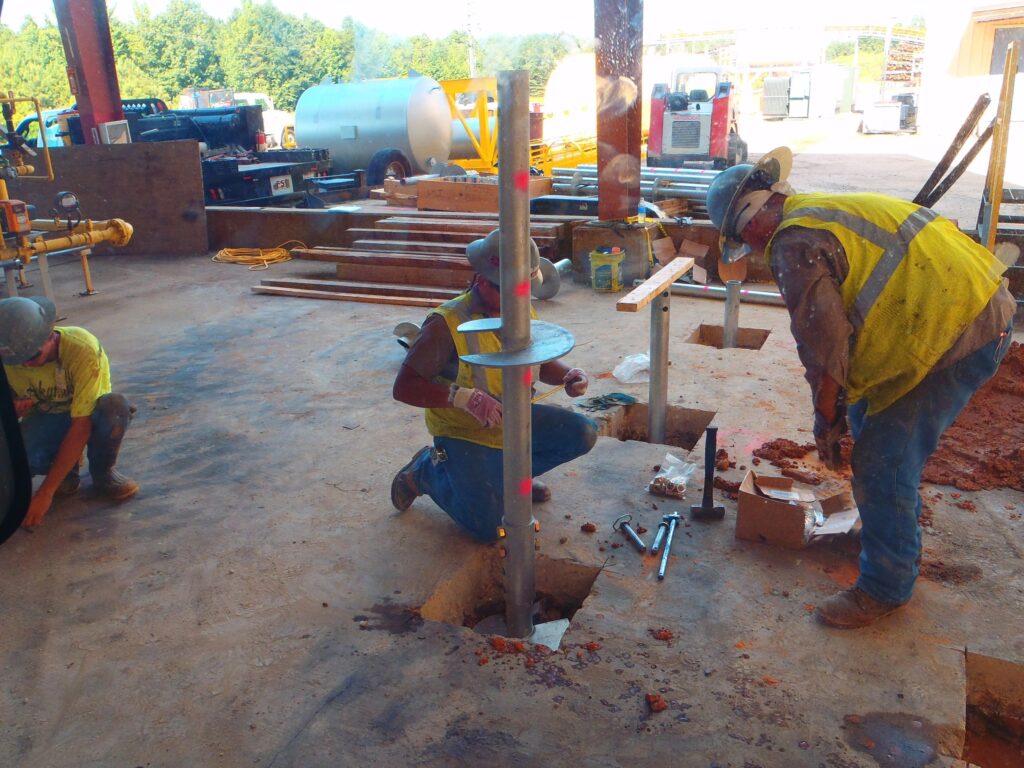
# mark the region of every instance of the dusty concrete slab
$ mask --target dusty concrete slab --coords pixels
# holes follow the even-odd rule
[[[541,555],[601,569],[591,595],[575,617],[562,650],[550,656],[499,653],[470,629],[417,619],[414,611],[463,565],[494,552],[471,542],[426,498],[397,516],[386,495],[393,472],[427,439],[420,412],[391,401],[390,387],[403,353],[390,334],[395,322],[420,319],[421,310],[255,296],[248,291],[260,275],[198,257],[184,261],[111,256],[93,259],[98,296],[81,298],[74,263],[54,268],[61,314],[97,332],[112,356],[115,382],[140,408],[125,444],[123,466],[143,484],[140,497],[119,506],[89,496],[60,503],[35,533],[19,533],[0,549],[4,694],[0,702],[0,754],[18,766],[203,765],[622,765],[652,759],[693,766],[796,766],[951,765],[964,733],[964,648],[1024,664],[1021,530],[1022,494],[1005,491],[969,494],[979,511],[968,515],[945,498],[933,503],[934,527],[925,531],[927,555],[951,566],[921,581],[911,608],[855,634],[825,630],[811,620],[812,606],[856,577],[856,544],[833,543],[795,553],[733,539],[735,503],[727,500],[725,521],[681,527],[667,579],[657,582],[655,561],[617,544],[610,522],[626,510],[651,531],[664,510],[688,506],[652,499],[644,490],[666,447],[602,438],[590,456],[549,473],[554,500],[539,508]],[[807,394],[784,309],[744,306],[740,325],[771,330],[763,349],[727,351],[684,342],[701,323],[720,323],[724,307],[714,300],[673,300],[669,404],[715,411],[720,443],[744,467],[752,449],[768,438],[810,439]],[[646,348],[647,317],[614,313],[612,299],[569,284],[540,313],[577,334],[573,360],[594,374],[592,394],[622,390],[645,400],[645,387],[602,378],[624,356]],[[308,264],[274,266],[274,275],[308,274]],[[646,694],[662,695],[669,709],[651,714]],[[662,627],[675,635],[669,642],[651,636]],[[585,520],[599,526],[595,535],[580,532]],[[700,443],[688,458],[701,464]]]

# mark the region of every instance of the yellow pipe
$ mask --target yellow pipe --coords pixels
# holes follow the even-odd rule
[[[34,254],[47,253],[87,245],[92,245],[102,242],[108,242],[115,246],[125,246],[130,240],[133,233],[132,225],[120,219],[112,219],[107,221],[97,222],[85,222],[89,230],[78,232],[62,237],[45,240],[40,237],[33,241],[23,240],[18,250],[19,256],[26,265]]]

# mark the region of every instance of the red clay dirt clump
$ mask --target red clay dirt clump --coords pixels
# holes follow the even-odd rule
[[[782,459],[799,459],[816,448],[815,444],[809,443],[801,445],[784,438],[777,438],[766,443],[753,451],[753,455],[766,460],[779,466],[784,466],[777,463]]]
[[[976,393],[955,422],[944,434],[937,450],[926,465],[922,479],[935,484],[950,485],[967,491],[1009,488],[1024,491],[1024,344],[1013,343],[995,376]]]

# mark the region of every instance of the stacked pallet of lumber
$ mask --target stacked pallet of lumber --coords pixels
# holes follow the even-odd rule
[[[346,245],[293,249],[290,254],[297,259],[334,264],[334,272],[323,279],[265,279],[251,290],[258,293],[322,299],[429,307],[437,306],[467,289],[474,273],[464,254],[467,244],[486,235],[498,226],[497,214],[453,214],[403,215],[376,220],[373,227],[356,227],[348,229]],[[571,225],[581,219],[572,217],[538,216],[531,219],[530,232],[543,256],[555,261],[569,255],[571,247]]]

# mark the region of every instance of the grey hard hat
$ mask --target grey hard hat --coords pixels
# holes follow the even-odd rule
[[[707,207],[709,216],[720,232],[720,248],[723,260],[727,263],[735,262],[749,253],[750,249],[742,240],[735,228],[737,202],[748,192],[769,188],[774,184],[787,178],[792,166],[792,151],[783,146],[766,153],[754,164],[746,164],[730,167],[718,175],[710,185],[707,194]]]
[[[471,265],[476,272],[494,285],[500,285],[499,229],[495,229],[485,237],[469,243],[466,248],[467,257]],[[530,257],[531,284],[534,289],[538,287],[544,282],[540,270],[540,255],[538,247],[532,238],[528,238]]]
[[[54,303],[45,297],[35,296],[31,297],[13,297],[0,300],[0,357],[5,365],[21,365],[36,356],[52,331],[56,320],[56,309]]]

